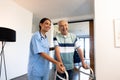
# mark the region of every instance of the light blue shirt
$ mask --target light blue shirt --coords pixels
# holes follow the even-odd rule
[[[48,54],[49,52],[49,45],[48,41],[47,36],[43,37],[45,36],[41,36],[43,35],[38,31],[34,33],[31,39],[30,46],[29,62],[28,67],[28,75],[39,76],[44,76],[44,75],[49,73],[49,61],[45,59],[41,56],[40,55],[41,52],[44,52]]]
[[[80,47],[80,43],[79,45],[78,40],[75,34],[69,33],[65,36],[60,33],[56,35],[54,39],[54,46],[59,46],[60,50],[60,53],[62,61],[66,69],[66,70],[70,70],[74,68],[73,58],[74,59],[73,57],[75,49]]]

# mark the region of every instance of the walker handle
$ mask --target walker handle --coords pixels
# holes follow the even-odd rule
[[[66,76],[66,79],[57,74],[57,69],[55,72],[55,76],[54,80],[56,80],[56,76],[62,80],[69,80],[67,71],[64,72]]]
[[[94,77],[94,73],[92,69],[92,68],[89,67],[88,69],[90,69],[91,74],[86,73],[82,71],[79,72],[82,72],[84,74],[89,75],[91,79],[94,79],[95,75]]]

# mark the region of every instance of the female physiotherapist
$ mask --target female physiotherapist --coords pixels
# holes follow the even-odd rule
[[[50,30],[51,26],[51,20],[48,18],[44,18],[40,20],[39,27],[39,31],[35,32],[32,37],[30,43],[30,52],[29,57],[28,72],[28,80],[49,80],[49,61],[55,64],[57,68],[57,69],[59,72],[63,72],[64,70],[63,64],[55,60],[49,56],[49,45],[48,40],[46,35],[46,31],[47,32]]]

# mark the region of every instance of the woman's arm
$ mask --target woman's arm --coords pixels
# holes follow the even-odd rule
[[[64,71],[64,67],[62,63],[58,61],[57,61],[49,56],[49,55],[43,52],[41,52],[40,55],[41,56],[51,62],[56,65],[56,68],[58,72],[63,73]]]

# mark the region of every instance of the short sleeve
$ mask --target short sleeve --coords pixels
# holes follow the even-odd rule
[[[34,36],[32,39],[31,44],[32,42],[32,49],[35,54],[37,53],[44,52],[44,49],[43,49],[41,41],[40,40],[42,39],[38,39],[37,36]]]
[[[81,42],[79,38],[78,37],[75,43],[75,48],[79,48],[81,46]]]
[[[53,40],[54,46],[58,46],[59,45],[56,37],[55,36]]]

